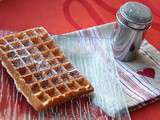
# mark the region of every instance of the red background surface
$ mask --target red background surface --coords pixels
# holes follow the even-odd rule
[[[114,21],[115,17],[115,13],[120,6],[128,0],[24,0],[3,0],[0,3],[0,29],[4,30],[8,30],[17,31],[22,30],[36,26],[43,26],[48,29],[49,33],[59,34],[89,27],[109,22]],[[149,41],[152,44],[158,49],[160,49],[160,38],[159,34],[160,30],[160,0],[136,0],[143,3],[147,5],[151,8],[154,15],[153,18],[153,22],[152,27],[147,34],[146,37]],[[155,103],[147,106],[141,109],[131,113],[132,120],[160,120],[160,101]]]

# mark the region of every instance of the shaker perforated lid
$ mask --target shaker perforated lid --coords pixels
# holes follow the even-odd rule
[[[152,21],[152,13],[150,9],[151,8],[149,8],[143,4],[136,2],[128,2],[126,3],[122,6],[121,6],[116,15],[118,21],[123,24],[127,25],[129,27],[136,29],[147,29],[150,25]]]

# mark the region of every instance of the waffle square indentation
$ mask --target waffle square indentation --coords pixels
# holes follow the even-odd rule
[[[32,75],[28,75],[24,77],[23,76],[24,81],[28,84],[34,83],[35,81],[33,76]]]
[[[47,89],[53,86],[47,81],[49,80],[45,80],[45,81],[40,82],[40,85],[43,89]]]
[[[79,88],[79,85],[74,81],[70,81],[72,82],[68,82],[67,85],[71,90],[75,90]]]
[[[23,39],[25,40],[21,41],[22,43],[25,47],[32,46],[34,44],[28,39]]]
[[[13,59],[17,58],[18,56],[16,52],[14,51],[9,52],[7,54],[8,58]]]
[[[60,93],[64,94],[70,90],[63,84],[61,84],[57,86],[57,88],[60,92]]]
[[[34,94],[40,92],[41,92],[39,85],[39,84],[36,83],[31,85],[31,89]]]
[[[37,46],[37,48],[40,49],[38,50],[42,52],[47,50],[47,48],[42,44],[40,45]]]
[[[17,49],[22,48],[22,44],[18,42],[15,42],[11,43],[11,46],[15,49]]]
[[[45,76],[43,72],[37,72],[39,73],[35,73],[34,76],[38,81],[43,80],[45,80]]]
[[[55,77],[51,78],[50,82],[51,80],[52,84],[57,85],[61,83],[62,83],[62,81],[58,76],[53,76]]]
[[[27,48],[27,51],[31,54],[38,54],[39,52],[37,48],[35,47],[29,47],[31,48]]]
[[[43,92],[41,94],[37,95],[37,98],[42,102],[43,102],[47,101],[49,97]]]
[[[30,73],[28,69],[25,67],[21,67],[23,68],[18,68],[17,70],[21,76],[28,75]]]
[[[28,54],[26,50],[24,49],[19,49],[21,50],[17,50],[18,55],[21,56],[27,56]]]
[[[32,64],[33,62],[33,60],[31,56],[26,56],[28,57],[23,57],[22,60],[23,60],[25,64]]]
[[[46,93],[51,97],[55,97],[61,94],[54,88],[52,88],[46,91]]]
[[[74,78],[76,79],[77,78],[81,77],[80,72],[76,70],[72,70],[74,71],[70,71],[70,75]]]
[[[11,63],[15,66],[13,67],[17,67],[16,68],[24,66],[24,64],[21,59],[14,59],[16,60],[12,60]]]
[[[60,63],[55,59],[51,59],[53,60],[48,61],[51,67],[52,65],[52,67],[58,65]]]

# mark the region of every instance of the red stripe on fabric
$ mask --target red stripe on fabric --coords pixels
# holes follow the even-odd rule
[[[131,99],[133,99],[133,102],[135,100],[136,102],[134,102],[136,104],[142,102],[140,101],[127,92],[129,92],[124,89],[124,91],[127,96],[130,97]],[[136,103],[136,102],[138,102]]]
[[[140,96],[132,90],[124,83],[121,81],[120,81],[122,84],[126,89],[125,89],[127,93],[127,89],[128,90],[136,96],[138,96],[142,101],[139,100],[139,102],[145,101],[145,99]],[[137,100],[139,99],[133,98]],[[125,79],[125,78],[124,77],[124,79]],[[128,92],[128,94],[129,94],[129,93]]]
[[[130,82],[130,84],[133,88],[134,89],[138,92],[146,97],[146,99],[149,99],[155,97],[146,91],[142,89],[141,90],[141,86],[140,88],[135,82],[133,82],[130,77],[125,75],[126,74],[123,74],[127,77],[130,78],[130,79],[123,79],[126,80],[129,84]],[[119,66],[120,64],[122,68],[127,72],[133,76],[132,72],[131,74],[126,68],[124,68],[120,63],[119,61]]]

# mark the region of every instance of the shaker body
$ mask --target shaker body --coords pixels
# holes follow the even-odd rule
[[[133,29],[125,25],[120,23],[117,21],[114,26],[114,29],[112,37],[113,43],[112,45],[114,54],[116,59],[118,59],[122,61],[129,61],[135,59],[137,55],[138,50],[140,47],[144,38],[144,32],[143,30],[139,30]]]

